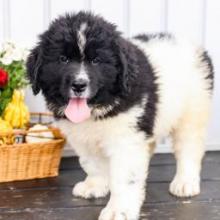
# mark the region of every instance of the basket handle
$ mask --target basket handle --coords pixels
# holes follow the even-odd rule
[[[53,116],[53,113],[51,112],[30,112],[30,115],[33,116]]]

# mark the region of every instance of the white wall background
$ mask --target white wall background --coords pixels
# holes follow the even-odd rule
[[[0,43],[9,39],[21,44],[31,47],[36,43],[37,35],[47,28],[52,19],[65,12],[76,12],[80,10],[89,10],[102,15],[107,19],[117,24],[119,28],[127,38],[137,33],[144,32],[168,31],[174,33],[184,35],[205,46],[210,53],[213,59],[216,73],[214,98],[212,118],[210,124],[207,145],[208,149],[220,149],[220,30],[219,26],[220,16],[220,0],[108,0],[110,1],[102,0],[0,0]],[[32,111],[45,111],[43,99],[39,96],[34,98],[29,90],[27,97],[28,103]],[[166,144],[160,146],[159,151],[167,151]]]

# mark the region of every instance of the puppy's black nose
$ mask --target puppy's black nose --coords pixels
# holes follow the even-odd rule
[[[76,81],[72,83],[72,90],[77,93],[81,93],[84,92],[87,86],[87,82],[85,81],[77,81],[79,82]]]

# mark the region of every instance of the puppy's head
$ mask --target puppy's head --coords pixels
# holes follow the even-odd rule
[[[89,108],[90,110],[96,106],[100,106],[112,101],[119,93],[123,93],[128,89],[127,80],[127,61],[123,46],[122,39],[119,33],[115,30],[115,26],[105,21],[101,18],[88,13],[81,12],[75,15],[66,15],[57,19],[50,25],[49,29],[40,36],[40,40],[38,44],[32,51],[27,62],[27,69],[28,77],[32,85],[33,91],[35,95],[42,90],[50,110],[54,112],[56,116],[63,116],[68,105],[72,102],[72,108],[77,107],[83,111]]]

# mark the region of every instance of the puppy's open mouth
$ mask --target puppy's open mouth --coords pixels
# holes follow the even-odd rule
[[[71,121],[75,123],[79,123],[84,121],[89,118],[91,114],[91,110],[88,105],[87,100],[86,98],[71,98],[65,110],[65,114],[67,118]]]

